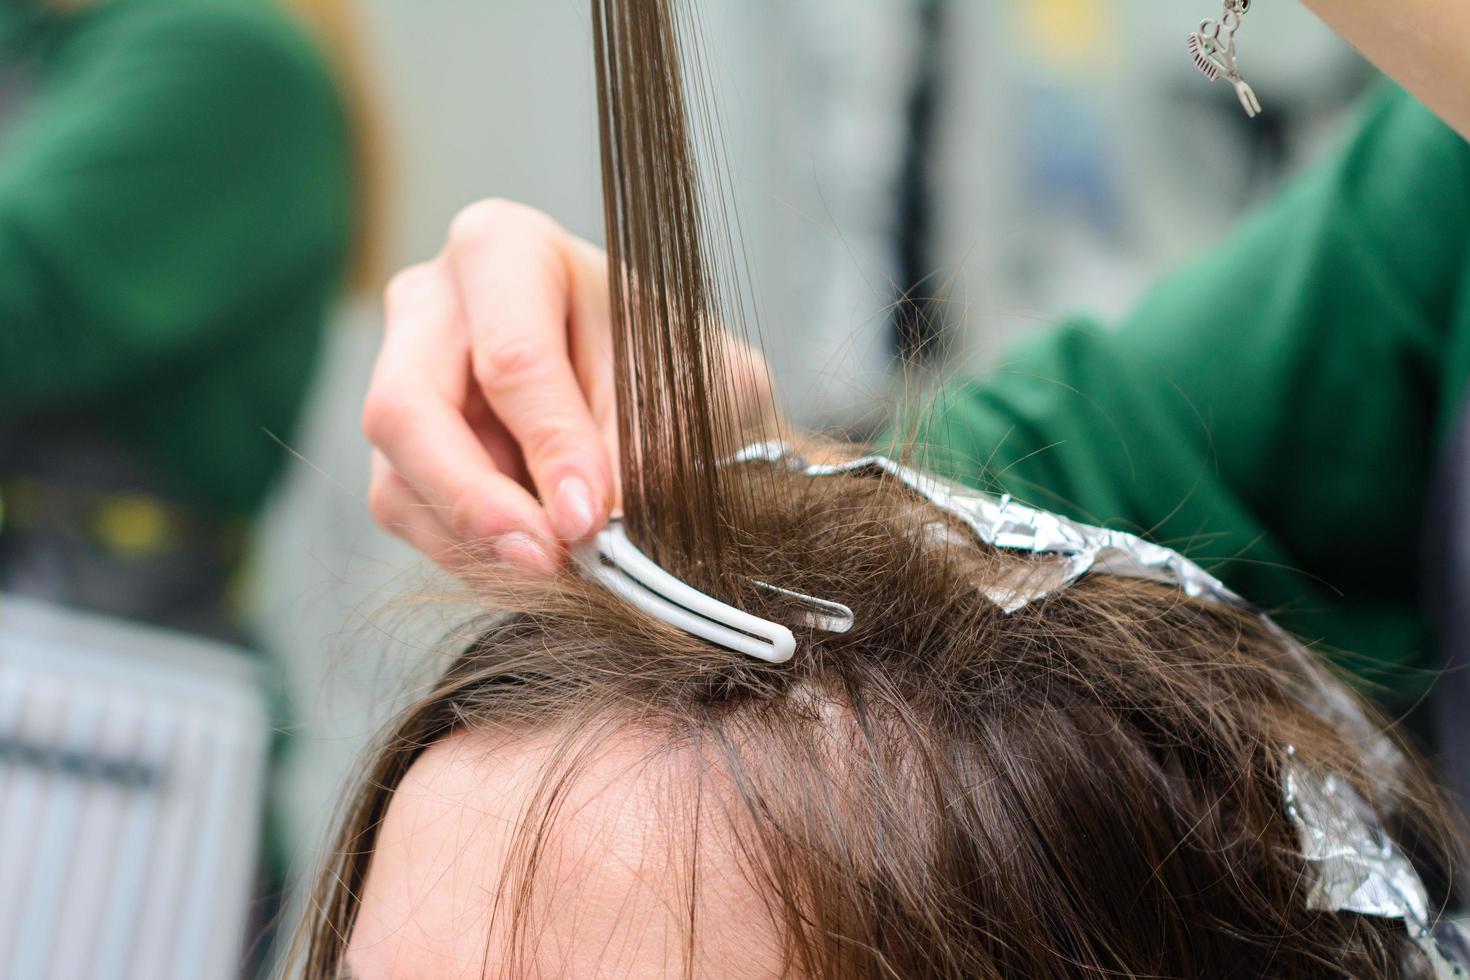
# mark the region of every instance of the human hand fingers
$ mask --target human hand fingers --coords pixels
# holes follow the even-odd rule
[[[393,506],[395,515],[404,504],[395,482],[400,481],[460,546],[474,545],[487,539],[519,534],[536,543],[549,556],[555,556],[555,534],[536,499],[497,465],[490,448],[471,426],[465,412],[470,360],[467,330],[459,313],[456,294],[443,264],[433,263],[411,268],[395,278],[388,292],[386,334],[364,406],[363,428],[383,459],[374,480],[374,498]],[[422,539],[428,525],[423,518],[402,522]],[[442,546],[428,548],[432,558],[445,554]],[[396,478],[385,482],[385,471]]]
[[[608,446],[605,422],[612,414],[598,405],[603,420],[595,419],[588,389],[602,404],[611,388],[612,364],[601,337],[608,335],[605,274],[596,275],[597,254],[537,211],[507,202],[489,201],[470,207],[455,220],[444,259],[451,271],[468,329],[472,378],[496,417],[515,440],[551,525],[560,540],[575,541],[591,536],[606,520],[614,498],[613,458]]]
[[[559,556],[549,552],[544,544],[524,532],[512,531],[499,536],[467,541],[458,536],[440,510],[427,502],[393,467],[380,451],[373,454],[369,504],[375,519],[385,530],[408,543],[445,569],[460,574],[469,574],[482,567],[487,559],[494,559],[531,571],[551,573],[559,566]]]

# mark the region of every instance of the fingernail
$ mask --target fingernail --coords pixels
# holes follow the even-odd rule
[[[496,552],[503,561],[528,569],[542,569],[552,564],[550,554],[546,546],[526,532],[513,532],[502,536],[496,542]]]
[[[595,529],[596,516],[589,487],[583,479],[574,476],[563,479],[557,487],[553,499],[553,516],[558,529],[569,540],[579,540],[590,536]]]

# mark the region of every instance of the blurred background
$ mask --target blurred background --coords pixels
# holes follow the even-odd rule
[[[1220,14],[1216,0],[698,0],[757,297],[779,390],[797,421],[863,434],[879,423],[896,395],[895,357],[915,357],[941,374],[985,370],[1019,337],[1077,311],[1105,320],[1122,314],[1152,279],[1216,241],[1280,180],[1325,148],[1373,73],[1296,3],[1256,4],[1238,36],[1243,69],[1266,107],[1262,118],[1246,120],[1229,86],[1209,83],[1191,65],[1183,39],[1204,18]],[[385,717],[427,676],[461,608],[435,600],[444,587],[418,557],[374,527],[367,512],[368,449],[357,420],[381,328],[380,277],[332,302],[328,333],[301,424],[267,449],[290,458],[251,540],[245,583],[249,644],[265,653],[288,724],[279,745],[272,837],[292,881],[309,872],[352,764]],[[383,214],[383,271],[432,257],[456,211],[481,197],[504,197],[539,207],[585,238],[602,240],[589,8],[585,0],[358,0],[334,5],[358,43],[359,101],[378,147],[373,207]]]

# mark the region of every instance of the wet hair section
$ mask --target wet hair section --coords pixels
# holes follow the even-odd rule
[[[772,405],[759,403],[763,395],[740,383],[739,343],[755,341],[755,316],[741,262],[740,230],[729,200],[718,115],[703,69],[704,57],[693,3],[638,0],[592,0],[604,202],[609,263],[624,514],[631,538],[641,549],[677,575],[698,576],[705,591],[732,602],[741,585],[724,571],[723,559],[739,530],[728,523],[729,498],[743,493],[769,497],[773,489],[750,475],[734,481],[720,464],[741,444],[775,436]]]

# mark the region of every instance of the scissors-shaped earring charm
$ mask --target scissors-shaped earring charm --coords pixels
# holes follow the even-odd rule
[[[1191,33],[1188,38],[1188,47],[1196,66],[1209,80],[1224,78],[1232,84],[1244,110],[1252,119],[1263,110],[1253,90],[1242,78],[1236,57],[1235,36],[1243,16],[1250,9],[1250,0],[1225,0],[1224,14],[1220,20],[1208,19],[1203,21],[1198,31]]]

